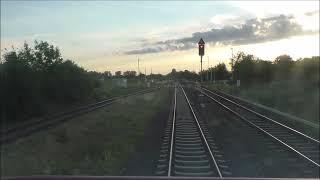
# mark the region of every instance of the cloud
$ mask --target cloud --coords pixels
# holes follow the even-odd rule
[[[145,48],[134,50],[128,51],[127,50],[125,54],[129,55],[136,54],[144,54],[151,53],[155,53],[160,52],[165,50],[160,47],[154,47],[152,48]]]
[[[319,15],[319,10],[314,10],[316,11],[312,11],[304,13],[306,16],[310,16]]]
[[[216,15],[210,19],[211,23],[216,27],[218,27],[222,28],[224,26],[238,26],[242,24],[243,24],[246,19],[245,17],[233,14],[224,14],[220,15]]]
[[[149,44],[148,48],[144,48],[127,51],[124,53],[129,55],[134,54],[141,54],[154,53],[166,51],[187,50],[195,47],[200,38],[202,38],[208,43],[212,45],[218,44],[227,45],[242,45],[272,41],[273,41],[300,35],[315,34],[319,31],[309,31],[303,30],[302,26],[296,22],[294,16],[278,15],[279,16],[274,16],[260,19],[258,18],[249,19],[245,21],[241,25],[233,26],[229,25],[221,27],[216,27],[208,31],[198,32],[193,33],[191,37],[187,37],[176,39],[170,39],[165,41],[161,41]]]

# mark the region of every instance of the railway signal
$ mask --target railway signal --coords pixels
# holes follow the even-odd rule
[[[205,52],[205,43],[203,39],[201,38],[199,42],[198,41],[199,55],[201,58],[201,68],[200,72],[201,80],[202,82],[202,57],[204,56]]]

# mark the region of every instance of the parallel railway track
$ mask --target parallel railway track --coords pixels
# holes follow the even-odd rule
[[[319,140],[315,138],[309,136],[299,131],[281,123],[275,120],[265,116],[249,108],[242,105],[234,100],[235,99],[231,100],[227,97],[205,88],[200,88],[199,91],[206,96],[233,114],[239,117],[239,118],[258,130],[258,131],[271,138],[280,144],[285,148],[311,164],[319,169]]]
[[[183,87],[176,84],[174,95],[171,116],[168,121],[164,134],[159,158],[155,170],[155,174],[159,176],[174,176],[185,177],[189,176],[196,177],[211,177],[220,178],[232,176],[230,168],[229,161],[224,160],[224,156],[209,132],[207,125],[198,118],[193,106],[188,97]],[[273,119],[254,110],[229,97],[202,87],[198,87],[197,90],[206,97],[208,101],[212,101],[240,119],[252,127],[251,129],[258,134],[274,144],[278,143],[281,150],[299,160],[293,163],[307,164],[309,166],[301,169],[305,170],[310,167],[319,171],[319,140]],[[30,134],[56,125],[73,117],[108,105],[121,98],[133,95],[141,94],[153,91],[154,90],[144,90],[127,95],[109,99],[93,104],[79,108],[70,112],[58,114],[48,119],[23,125],[1,132],[0,143],[10,142]],[[243,166],[247,163],[253,163],[249,160],[248,162],[243,162]],[[253,145],[263,144],[263,142],[258,142]],[[245,124],[244,126],[250,127]]]
[[[79,115],[90,112],[97,109],[104,107],[122,98],[124,98],[130,96],[142,94],[151,92],[155,90],[156,90],[156,88],[152,88],[152,89],[143,90],[134,92],[126,95],[119,96],[104,100],[99,102],[84,106],[76,108],[76,109],[66,112],[54,114],[48,117],[40,119],[36,121],[32,121],[17,125],[17,126],[8,129],[2,130],[1,131],[0,144],[8,143],[16,140],[20,138],[45,129],[55,126],[72,118]]]
[[[193,176],[200,177],[200,176],[222,177],[225,175],[230,175],[231,173],[228,166],[226,166],[224,161],[206,127],[202,126],[201,121],[199,121],[182,86],[175,88],[172,116],[168,122],[162,144],[160,156],[156,170],[156,175],[171,176]]]

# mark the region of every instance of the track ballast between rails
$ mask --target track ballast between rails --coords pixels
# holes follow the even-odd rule
[[[178,85],[175,89],[173,104],[172,118],[169,119],[161,147],[160,156],[156,170],[156,175],[169,176],[178,176],[209,177],[221,177],[231,174],[229,167],[222,165],[224,161],[220,158],[215,157],[217,150],[215,144],[206,127],[202,126],[194,111],[186,94],[182,86]]]

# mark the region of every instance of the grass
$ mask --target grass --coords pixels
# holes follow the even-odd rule
[[[242,87],[238,88],[227,85],[210,85],[211,88],[216,88],[249,100],[255,102],[274,108],[280,111],[285,112],[312,122],[319,123],[319,89],[318,84],[307,84],[297,81],[275,81],[268,84],[262,85],[255,85],[248,87]]]
[[[168,91],[165,89],[152,93],[126,98],[112,105],[74,119],[52,129],[34,134],[28,137],[19,140],[11,144],[1,146],[1,170],[2,176],[52,175],[120,175],[123,167],[131,154],[134,153],[138,142],[143,137],[145,128],[161,107],[165,106],[168,98]]]
[[[45,109],[46,113],[41,116],[37,116],[26,119],[22,122],[29,121],[36,121],[44,115],[48,115],[57,113],[62,112],[66,112],[79,107],[114,97],[124,95],[138,91],[148,88],[147,84],[143,81],[139,82],[135,79],[128,79],[127,86],[128,87],[124,87],[116,86],[112,81],[112,79],[107,79],[103,81],[101,81],[101,86],[95,89],[93,94],[92,97],[90,97],[81,101],[70,104],[63,104],[59,103],[55,104],[44,104]],[[15,121],[11,122],[7,122],[1,126],[2,129],[6,129],[14,127],[22,123],[20,122],[22,121]],[[151,84],[150,88],[151,87],[155,87]]]
[[[126,94],[139,90],[145,89],[148,87],[146,83],[144,81],[140,81],[136,79],[128,79],[127,82],[127,87],[123,87],[117,86],[116,85],[113,81],[112,83],[112,79],[107,79],[103,81],[101,81],[101,85],[100,87],[95,89],[94,94],[93,96],[98,100],[109,98],[115,96],[123,95]],[[153,85],[152,83],[150,87],[154,86]]]

